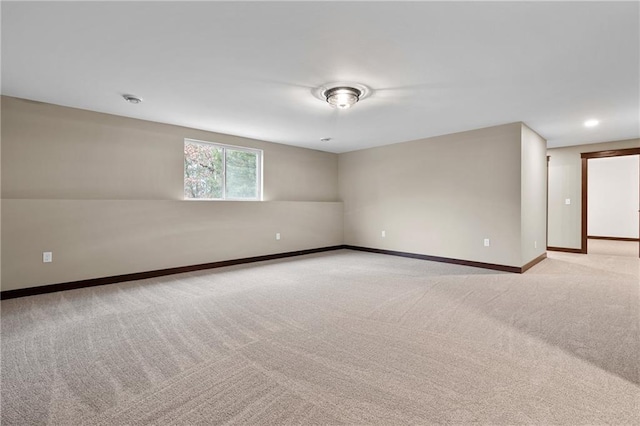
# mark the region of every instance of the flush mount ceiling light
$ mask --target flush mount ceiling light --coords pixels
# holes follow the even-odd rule
[[[595,119],[590,119],[584,122],[584,124],[585,127],[594,127],[598,125],[599,123],[599,121]]]
[[[339,81],[325,84],[315,89],[313,89],[312,94],[318,99],[329,104],[332,107],[338,109],[346,109],[361,101],[371,95],[372,91],[366,86],[358,83],[346,81]]]
[[[130,103],[134,104],[138,104],[142,102],[143,100],[143,99],[133,95],[128,94],[124,94],[126,95],[123,95],[124,100]]]
[[[358,89],[351,87],[344,87],[335,87],[327,90],[324,94],[326,100],[332,107],[341,109],[345,109],[349,108],[359,101],[362,92]]]

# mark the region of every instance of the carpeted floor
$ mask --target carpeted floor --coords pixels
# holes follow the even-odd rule
[[[610,240],[588,239],[588,243],[587,250],[589,254],[593,254],[617,256],[623,256],[640,258],[639,254],[640,246],[638,242],[630,241],[614,241]]]
[[[522,275],[345,250],[308,256],[4,301],[2,305],[2,425],[249,424],[545,424],[640,424],[640,260],[627,257],[549,253],[549,258]]]

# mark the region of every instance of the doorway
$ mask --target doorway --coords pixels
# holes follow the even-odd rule
[[[637,233],[635,236],[628,236],[629,232],[638,232],[636,231],[628,231],[629,227],[628,220],[635,220],[637,224],[638,230],[640,227],[640,206],[637,201],[633,201],[634,206],[627,205],[625,206],[626,221],[626,231],[619,228],[611,232],[619,235],[593,235],[603,232],[596,227],[592,231],[590,236],[589,217],[589,161],[592,160],[616,157],[621,157],[636,156],[631,159],[625,159],[625,163],[634,162],[637,168],[636,170],[640,170],[640,148],[625,149],[582,153],[582,228],[581,253],[587,253],[590,245],[595,252],[605,250],[610,250],[614,255],[616,252],[625,253],[629,253],[633,252],[634,256],[640,257],[640,239]],[[611,192],[615,192],[616,188],[611,188]],[[594,222],[600,218],[594,217]],[[595,215],[600,214],[596,212],[592,212]],[[638,198],[640,199],[640,188],[639,192]],[[627,204],[630,200],[624,200]],[[638,184],[640,186],[640,182],[633,182]],[[621,235],[626,233],[626,237]],[[633,209],[629,212],[626,210]],[[625,188],[617,188],[622,190]]]

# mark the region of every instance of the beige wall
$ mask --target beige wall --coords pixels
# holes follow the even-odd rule
[[[338,202],[248,202],[170,201],[146,200],[45,200],[5,199],[2,206],[4,223],[2,237],[4,262],[2,291],[12,289],[153,270],[342,244],[342,204]],[[42,264],[42,251],[53,251],[53,263]],[[282,240],[275,241],[275,232],[281,233]]]
[[[546,140],[523,123],[522,128],[521,175],[521,240],[522,262],[525,264],[546,252],[546,209],[547,175]]]
[[[345,244],[408,252],[520,267],[534,255],[528,249],[523,259],[521,229],[522,190],[521,163],[523,152],[523,127],[521,122],[500,126],[341,154],[339,159],[340,193],[345,209]],[[545,151],[536,138],[526,136],[527,158],[534,156],[541,157],[533,160],[524,190],[535,192],[533,199],[544,203],[544,191],[540,196],[540,183],[533,183],[534,175],[540,175],[540,165],[546,161]],[[537,209],[527,221],[535,225],[534,235],[526,239],[539,238],[543,242],[540,229],[545,227],[544,210]],[[491,247],[483,247],[484,237],[491,240]],[[381,230],[386,231],[386,238],[381,237]]]
[[[2,230],[2,198],[0,195],[0,290],[2,290],[2,280],[1,276],[2,266],[2,246],[1,242]],[[2,154],[1,156],[2,148],[2,109],[0,106],[0,189],[2,186]]]
[[[342,204],[338,202],[337,155],[163,124],[3,97],[2,112],[2,290],[12,289],[275,253],[342,244]],[[264,149],[264,197],[268,202],[183,201],[183,138],[189,138]],[[42,251],[53,251],[54,263],[42,264]],[[282,233],[282,240],[275,241],[275,232]]]
[[[2,289],[5,290],[342,244],[394,250],[519,267],[538,256],[544,244],[544,192],[545,141],[521,123],[511,124],[353,152],[339,155],[81,110],[4,97],[2,101]],[[264,202],[183,201],[183,142],[186,138],[264,149]],[[54,263],[42,264],[42,251],[53,251]],[[483,247],[483,238],[491,239],[491,247]],[[276,231],[282,234],[280,242],[274,239]]]
[[[547,152],[550,157],[549,166],[549,175],[548,222],[549,226],[548,243],[550,247],[581,249],[581,187],[581,153],[615,149],[636,148],[640,147],[640,139],[627,140],[550,149]],[[572,200],[570,205],[565,204],[566,199]]]
[[[337,155],[329,153],[146,121],[6,97],[2,97],[2,197],[29,199],[92,199],[183,200],[183,143],[185,138],[264,149],[264,200],[269,201],[338,201]]]

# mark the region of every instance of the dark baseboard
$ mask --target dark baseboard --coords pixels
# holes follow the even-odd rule
[[[581,249],[570,248],[558,247],[554,247],[548,246],[547,249],[549,251],[554,251],[572,253],[581,254],[583,253]]]
[[[515,273],[522,273],[547,257],[545,253],[522,267],[517,267],[427,255],[387,250],[346,245],[334,246],[266,255],[178,267],[98,278],[12,290],[0,291],[0,299],[3,300],[49,293],[118,283],[145,279],[196,271],[285,258],[342,249],[347,249],[433,261]]]
[[[607,240],[617,241],[634,242],[639,242],[640,240],[639,238],[616,237],[600,236],[587,236],[588,239]]]
[[[546,252],[521,267],[521,271],[519,272],[523,273],[527,271],[529,269],[542,261],[547,258],[547,256]]]
[[[0,300],[36,295],[62,291],[117,283],[151,278],[182,273],[223,267],[278,259],[323,252],[346,248],[342,245],[311,249],[266,255],[246,258],[215,262],[157,270],[91,279],[33,287],[21,289],[9,290],[0,292]]]
[[[345,245],[344,248],[361,251],[405,257],[431,261],[468,266],[514,273],[522,273],[523,271],[521,267],[510,266],[472,261],[428,255],[380,249],[370,248],[357,246]]]

